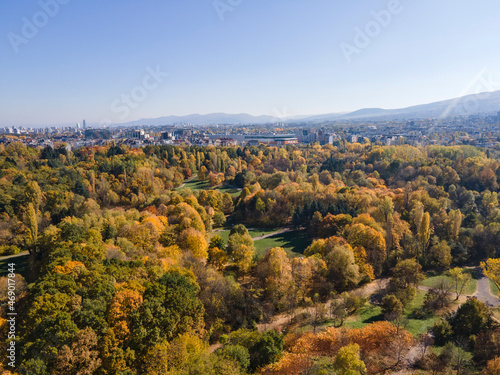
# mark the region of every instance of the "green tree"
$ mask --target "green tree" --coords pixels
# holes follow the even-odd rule
[[[396,318],[402,314],[403,310],[403,305],[399,299],[394,295],[387,295],[383,297],[382,302],[382,310],[384,315],[388,320],[392,320]]]
[[[241,345],[226,345],[217,353],[220,355],[226,357],[234,361],[239,364],[242,369],[247,370],[250,365],[250,355],[249,350],[245,347]]]
[[[474,297],[467,300],[467,302],[460,306],[456,313],[450,321],[454,336],[457,338],[463,338],[469,340],[473,339],[474,336],[491,326],[492,323],[490,311],[486,305]]]
[[[142,356],[146,354],[147,350],[156,344],[165,340],[171,340],[181,334],[188,333],[196,334],[202,332],[204,310],[203,305],[197,296],[199,292],[198,286],[194,284],[185,276],[177,272],[169,272],[160,278],[159,283],[149,283],[144,293],[144,301],[140,307],[132,312],[130,317],[131,333],[131,347]]]

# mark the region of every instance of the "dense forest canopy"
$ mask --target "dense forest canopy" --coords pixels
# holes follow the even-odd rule
[[[494,258],[500,258],[499,155],[471,146],[381,146],[368,143],[274,147],[229,147],[149,146],[139,149],[117,144],[68,150],[64,145],[35,149],[14,142],[0,148],[0,253],[5,256],[29,250],[29,270],[17,276],[18,359],[15,371],[20,374],[231,374],[260,373],[289,374],[351,374],[380,373],[403,363],[403,351],[422,338],[405,329],[404,312],[417,302],[424,273],[439,272],[456,281],[454,288],[431,287],[422,303],[435,321],[433,343],[444,347],[440,354],[424,352],[418,364],[423,372],[484,371],[497,374],[500,368],[499,328],[487,306],[473,298],[442,314],[452,303],[452,290],[458,300],[470,278],[464,266],[482,264],[489,277],[500,281],[500,268]],[[342,325],[369,303],[353,291],[378,279],[390,279],[377,303],[383,316],[362,326],[346,328]],[[298,234],[308,243],[300,254],[277,246],[258,251],[256,231],[286,230],[291,236]],[[290,324],[283,332],[265,327],[277,313],[289,317]],[[1,330],[6,331],[6,299],[2,300]]]

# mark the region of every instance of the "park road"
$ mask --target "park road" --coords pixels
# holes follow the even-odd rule
[[[478,300],[482,302],[490,305],[496,307],[500,307],[500,299],[497,297],[491,294],[490,289],[490,280],[485,276],[479,267],[477,270],[479,277],[476,291],[473,295],[478,298]]]

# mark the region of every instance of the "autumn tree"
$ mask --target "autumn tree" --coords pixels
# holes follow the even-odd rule
[[[266,268],[266,276],[265,281],[267,294],[271,301],[279,308],[280,308],[286,295],[291,292],[290,288],[292,287],[292,270],[291,263],[285,251],[281,248],[272,248],[266,256],[263,261],[267,267]]]
[[[489,361],[488,362],[486,367],[484,370],[484,374],[487,375],[500,375],[500,357],[495,357],[495,358]]]
[[[207,172],[207,168],[205,166],[201,166],[198,171],[198,179],[201,181],[205,181]]]
[[[349,228],[347,240],[351,246],[362,246],[366,251],[369,263],[373,266],[376,276],[381,273],[383,263],[386,258],[386,242],[383,234],[379,231],[371,227],[361,223],[356,223]]]
[[[456,267],[448,271],[448,273],[452,279],[454,284],[454,287],[456,295],[456,300],[458,300],[463,291],[463,290],[465,286],[471,279],[471,274],[467,272],[463,272],[463,269]]]
[[[438,241],[436,237],[436,240],[429,250],[429,254],[428,256],[431,263],[434,266],[446,269],[450,266],[452,259],[451,253],[451,249],[447,241],[445,240]]]
[[[67,345],[63,346],[59,353],[54,367],[59,373],[89,375],[94,374],[101,363],[98,350],[97,351],[98,338],[95,332],[88,326],[86,329],[79,331],[74,342],[69,346]]]
[[[181,232],[178,240],[178,244],[182,249],[191,251],[193,255],[198,258],[207,259],[208,255],[208,244],[206,239],[204,235],[200,232],[193,228],[188,228]]]
[[[394,204],[390,197],[386,196],[379,205],[379,209],[383,217],[386,224],[386,263],[389,264],[389,256],[393,247],[392,228],[393,224]]]
[[[130,313],[134,310],[140,307],[143,301],[142,295],[137,290],[124,289],[115,294],[110,305],[108,315],[108,323],[114,328],[114,332],[118,340],[123,341],[129,338],[130,330]]]
[[[426,252],[430,239],[431,235],[430,220],[430,214],[427,212],[425,212],[422,217],[418,231],[418,237],[420,241],[421,244],[422,254],[425,258],[426,254],[427,256]]]
[[[254,253],[254,242],[245,226],[240,224],[232,227],[228,240],[227,251],[229,258],[231,264],[236,267],[240,275],[245,274],[249,269],[251,267]]]
[[[216,269],[220,271],[224,270],[224,269],[227,264],[229,259],[227,253],[223,250],[217,247],[213,247],[208,250],[208,264],[209,264],[215,267]]]
[[[393,275],[390,281],[390,286],[395,292],[395,294],[404,304],[410,301],[415,295],[417,286],[419,285],[420,281],[424,279],[424,276],[421,265],[414,259],[408,259],[398,262],[393,272]]]
[[[364,362],[360,358],[360,348],[358,344],[351,344],[341,348],[335,358],[333,366],[337,374],[344,375],[356,375],[360,374],[362,375],[367,373],[366,367]]]
[[[38,219],[36,210],[33,203],[29,203],[25,214],[26,218],[27,230],[27,237],[26,244],[31,253],[32,252],[36,251],[36,246],[38,238]]]

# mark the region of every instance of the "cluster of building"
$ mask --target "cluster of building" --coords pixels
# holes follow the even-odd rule
[[[228,146],[257,146],[261,144],[277,146],[317,143],[321,145],[338,143],[343,140],[350,142],[369,142],[388,145],[397,145],[406,144],[420,146],[431,144],[470,144],[490,148],[497,147],[500,143],[500,111],[497,116],[466,116],[441,119],[422,119],[406,121],[377,121],[317,124],[305,124],[289,125],[287,134],[281,131],[273,131],[272,127],[263,125],[245,126],[236,126],[230,129],[222,129],[218,126],[197,127],[191,126],[152,126],[136,129],[127,127],[97,128],[87,127],[85,120],[75,126],[36,128],[14,127],[0,128],[0,143],[8,143],[15,140],[20,141],[31,147],[45,146],[64,142],[71,148],[106,144],[113,141],[117,144],[127,144],[134,147],[149,145],[163,145]]]

